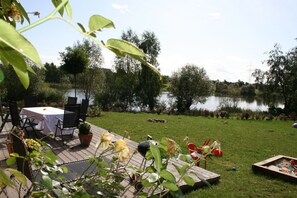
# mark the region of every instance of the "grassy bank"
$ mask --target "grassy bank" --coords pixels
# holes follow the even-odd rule
[[[187,197],[262,197],[296,197],[297,193],[297,188],[296,184],[292,184],[265,176],[254,174],[251,169],[252,164],[280,154],[295,157],[297,157],[297,129],[293,129],[291,126],[293,122],[289,121],[264,121],[227,119],[183,116],[174,116],[162,115],[139,113],[135,114],[129,113],[123,113],[103,112],[102,117],[96,118],[89,118],[88,121],[94,124],[122,135],[125,130],[129,131],[132,139],[138,142],[146,139],[146,135],[149,134],[157,141],[162,137],[169,137],[175,140],[181,146],[184,153],[187,153],[186,145],[183,140],[187,134],[189,137],[189,141],[198,145],[203,143],[207,139],[218,140],[222,142],[223,157],[209,159],[207,165],[207,169],[221,175],[220,182],[210,188],[202,188],[195,192],[188,193]],[[150,118],[155,119],[164,119],[168,121],[167,123],[154,123],[146,121]],[[236,167],[236,171],[230,171],[232,167]]]

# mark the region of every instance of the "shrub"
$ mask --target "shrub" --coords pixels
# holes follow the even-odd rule
[[[83,123],[79,125],[79,133],[83,134],[87,134],[91,133],[91,126],[90,125],[86,123]]]

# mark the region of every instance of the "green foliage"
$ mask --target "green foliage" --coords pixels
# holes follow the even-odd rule
[[[274,49],[269,52],[269,57],[266,62],[269,67],[269,69],[265,74],[267,88],[266,93],[269,98],[273,98],[273,93],[280,93],[284,102],[284,109],[285,113],[297,112],[297,104],[296,100],[297,92],[296,94],[297,84],[297,79],[296,75],[297,69],[297,63],[296,59],[297,55],[297,47],[293,48],[288,52],[284,54],[279,45],[277,43],[274,47]]]
[[[69,18],[72,19],[72,10],[68,0],[51,0],[55,8],[49,15],[41,19],[18,30],[15,29],[16,23],[20,21],[22,25],[25,18],[29,23],[30,21],[26,11],[18,1],[14,0],[11,1],[1,1],[0,14],[0,26],[1,30],[0,37],[0,47],[6,50],[0,50],[0,60],[5,65],[12,65],[20,80],[25,88],[28,88],[29,84],[29,80],[28,71],[34,73],[31,67],[26,64],[25,58],[28,58],[41,67],[43,67],[37,51],[34,47],[21,33],[37,26],[52,19],[60,19],[74,27],[79,32],[93,40],[97,44],[107,48],[112,51],[121,56],[128,55],[137,60],[143,63],[152,69],[154,69],[154,67],[143,59],[146,55],[141,50],[129,43],[125,41],[114,39],[109,39],[105,45],[104,41],[100,42],[96,40],[96,32],[100,31],[104,28],[114,28],[113,22],[99,15],[94,15],[89,18],[89,27],[90,31],[87,31],[82,24],[78,23],[78,27],[74,26],[70,20],[66,20],[63,16],[65,10]],[[76,74],[81,71],[75,67],[68,70],[71,73]],[[0,74],[0,82],[4,79]],[[58,12],[62,17],[55,16]],[[39,12],[35,12],[34,14],[39,16]],[[78,58],[79,52],[75,52]]]
[[[275,120],[271,121],[259,120],[249,120],[249,121],[233,119],[224,120],[215,118],[196,117],[186,116],[173,116],[142,113],[128,113],[102,112],[103,116],[99,118],[89,118],[88,121],[93,124],[99,125],[103,128],[115,131],[122,135],[124,130],[128,130],[131,134],[131,138],[135,141],[142,141],[148,133],[156,140],[160,139],[166,134],[170,134],[181,147],[183,153],[189,152],[183,141],[186,135],[189,137],[189,142],[197,144],[202,144],[205,138],[214,139],[219,139],[224,153],[223,158],[212,158],[207,161],[207,170],[217,173],[221,176],[220,182],[210,188],[201,188],[194,192],[189,193],[186,197],[194,198],[197,197],[286,197],[294,197],[296,194],[296,185],[276,179],[261,175],[254,174],[251,169],[252,164],[280,154],[293,157],[296,156],[296,146],[297,136],[296,129],[291,127],[292,121],[281,121]],[[157,124],[146,121],[156,115],[159,119],[165,119],[169,122],[162,124]],[[236,167],[237,171],[231,171],[231,167]]]
[[[45,65],[44,65],[46,69],[45,74],[45,82],[50,83],[59,83],[68,84],[69,82],[69,80],[63,72],[59,66],[59,68],[53,63],[45,63]]]
[[[79,48],[83,49],[86,53],[88,57],[89,64],[88,65],[83,73],[79,74],[77,80],[78,80],[79,88],[83,89],[85,96],[86,99],[90,99],[91,95],[93,95],[97,92],[100,92],[103,86],[104,79],[104,75],[101,69],[100,68],[103,62],[103,58],[100,46],[97,45],[93,42],[89,40],[84,39],[82,43],[78,41],[74,46],[74,48]]]
[[[81,123],[79,126],[79,133],[83,134],[87,134],[91,133],[91,126],[89,124],[85,123]]]
[[[40,86],[36,95],[38,99],[38,101],[49,104],[53,102],[58,103],[62,103],[60,102],[64,101],[64,97],[63,93],[59,91],[56,89],[49,87],[50,86],[44,83]]]
[[[88,57],[86,53],[83,49],[79,48],[75,48],[67,47],[65,52],[60,53],[61,58],[62,62],[61,69],[70,74],[76,75],[83,72],[86,68],[89,63],[88,61]]]
[[[145,108],[149,107],[153,111],[157,103],[156,98],[160,95],[161,85],[160,75],[156,72],[158,64],[156,60],[160,50],[160,44],[154,33],[150,32],[144,32],[141,39],[130,29],[122,33],[122,39],[123,39],[134,44],[129,53],[133,54],[133,56],[121,56],[115,59],[115,68],[116,72],[113,74],[109,74],[106,77],[105,90],[97,95],[102,106],[107,110],[107,106],[120,109],[121,111],[125,111],[136,104],[137,104]],[[144,53],[149,54],[144,59],[152,65],[154,65],[153,69],[149,67],[144,63],[140,64],[135,56],[139,55],[144,55]],[[123,47],[131,44],[127,43],[123,43],[117,48],[121,51]],[[133,49],[137,46],[143,50],[143,52],[138,52]],[[119,41],[112,41],[113,45]]]
[[[179,112],[183,113],[190,110],[190,106],[195,102],[204,103],[207,96],[211,95],[212,89],[211,83],[207,75],[205,70],[194,65],[186,65],[177,72],[175,72],[172,76],[171,82],[170,91],[176,98],[176,106]]]

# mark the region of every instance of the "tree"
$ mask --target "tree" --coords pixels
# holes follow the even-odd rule
[[[157,103],[157,99],[156,99],[159,95],[161,90],[162,84],[162,82],[159,75],[158,75],[150,69],[148,68],[143,64],[141,64],[141,69],[139,79],[139,84],[137,90],[137,94],[142,105],[143,106],[148,106],[151,112],[152,111],[153,111]],[[159,54],[161,49],[160,47],[160,43],[157,38],[155,34],[153,32],[145,31],[142,35],[142,40],[139,47],[142,51],[150,56],[146,58],[146,60],[157,68],[158,68],[158,63],[157,58]]]
[[[45,82],[52,83],[66,83],[62,80],[66,79],[64,77],[64,75],[60,68],[59,68],[53,63],[45,63],[45,65],[44,65],[46,69],[45,74]]]
[[[135,100],[135,96],[136,88],[139,82],[138,75],[140,68],[140,63],[134,59],[128,56],[123,56],[125,57],[116,57],[115,59],[115,63],[114,67],[115,67],[114,81],[109,83],[114,83],[114,87],[117,100],[116,101],[116,105],[125,110],[130,106],[134,104]],[[123,32],[121,37],[122,39],[132,43],[137,46],[139,46],[140,40],[137,35],[132,29],[129,29],[125,32]]]
[[[284,101],[284,111],[287,113],[294,111],[297,112],[297,105],[295,101],[297,94],[296,92],[297,88],[297,79],[296,75],[297,69],[297,49],[296,47],[284,54],[280,47],[277,43],[274,47],[274,49],[269,52],[269,57],[266,63],[271,68],[265,73],[266,77],[266,85],[270,88],[269,93],[271,98],[273,92],[280,93]]]
[[[69,47],[65,48],[66,52],[61,52],[60,54],[62,62],[61,69],[65,71],[67,73],[74,75],[74,80],[75,84],[74,89],[75,87],[75,98],[76,96],[76,78],[77,74],[81,73],[85,70],[89,63],[88,57],[86,53],[83,49],[74,47],[73,48]]]
[[[102,87],[102,86],[104,79],[104,74],[103,74],[101,69],[100,69],[103,62],[103,58],[100,46],[97,45],[93,42],[89,40],[85,39],[80,44],[79,40],[74,46],[74,48],[81,48],[87,55],[88,59],[88,63],[89,63],[85,69],[79,76],[80,88],[82,88],[85,94],[85,97],[88,101],[92,95],[94,95],[95,91],[99,91]]]
[[[176,102],[177,108],[179,112],[183,113],[190,110],[190,106],[195,102],[205,103],[205,98],[211,94],[211,82],[208,77],[205,70],[194,65],[188,64],[172,75],[171,82],[170,91],[172,95],[176,97]]]

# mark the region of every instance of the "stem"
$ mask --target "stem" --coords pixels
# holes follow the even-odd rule
[[[21,33],[33,28],[51,19],[62,7],[68,3],[68,0],[63,0],[61,4],[59,6],[58,5],[54,11],[53,11],[47,16],[29,25],[18,30],[19,33]]]

